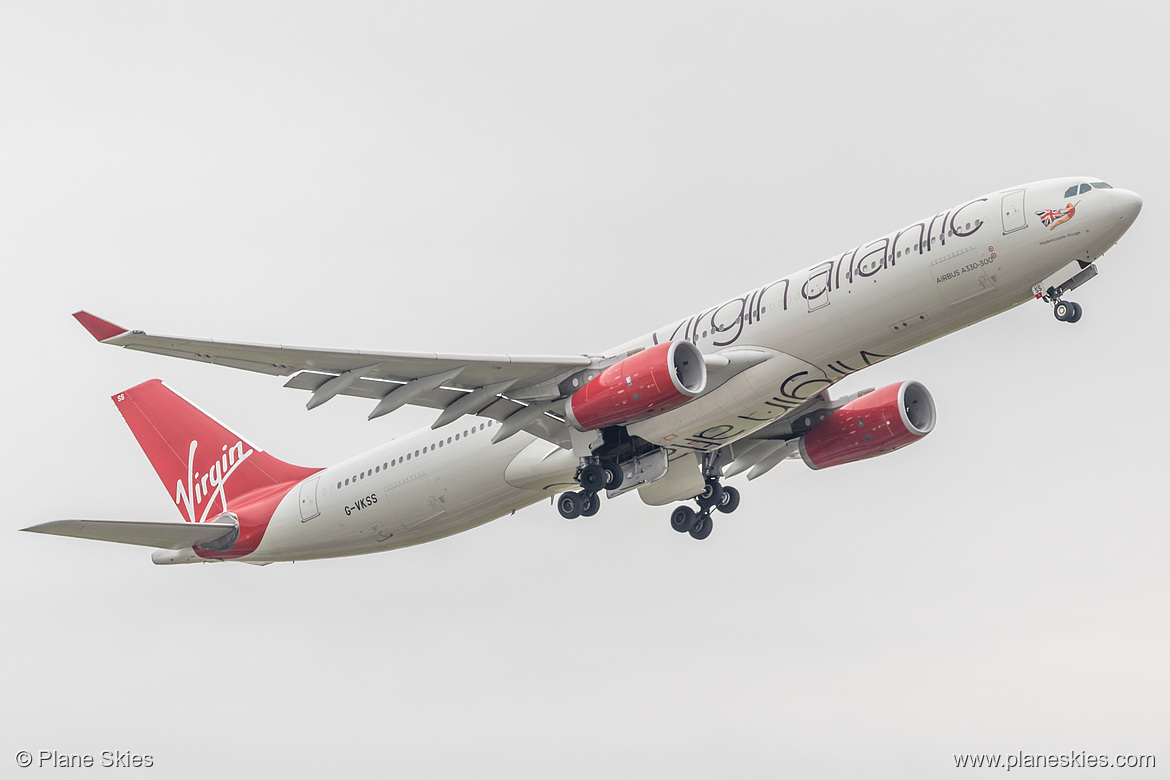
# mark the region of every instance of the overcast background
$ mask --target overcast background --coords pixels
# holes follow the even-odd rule
[[[4,261],[3,496],[0,768],[20,749],[153,754],[155,777],[322,776],[561,778],[634,777],[944,777],[958,752],[1156,753],[1161,777],[1170,765],[1170,641],[1166,450],[1166,126],[1164,17],[1154,3],[320,3],[5,3],[0,10],[0,247]],[[97,346],[69,315],[78,308],[151,332],[264,342],[404,350],[569,354],[603,349],[969,198],[1019,183],[1069,174],[1099,177],[1145,197],[1137,226],[1100,262],[1101,277],[1072,296],[1086,311],[1076,327],[1055,322],[1048,307],[1033,303],[849,378],[840,393],[913,377],[931,388],[941,417],[930,439],[889,457],[817,473],[791,461],[742,489],[743,505],[702,544],[668,529],[667,512],[628,496],[572,524],[544,503],[457,537],[385,555],[259,567],[230,564],[156,568],[143,548],[17,533],[25,525],[65,517],[180,519],[108,396],[156,375],[283,459],[323,466],[430,423],[434,413],[410,408],[368,424],[368,402],[342,398],[313,411],[279,379]]]

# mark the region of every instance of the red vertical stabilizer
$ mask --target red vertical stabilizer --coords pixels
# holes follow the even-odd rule
[[[207,558],[236,558],[255,550],[278,503],[296,484],[320,470],[291,465],[271,456],[199,409],[155,378],[116,395],[112,398],[186,522],[208,522],[228,511],[239,517],[240,535],[231,550],[206,554]]]

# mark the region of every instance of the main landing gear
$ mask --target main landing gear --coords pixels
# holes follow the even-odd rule
[[[695,539],[705,539],[711,534],[713,527],[712,512],[716,510],[723,513],[732,513],[740,504],[740,493],[735,487],[722,486],[717,478],[711,477],[706,480],[704,491],[694,498],[699,508],[698,512],[687,505],[678,506],[672,511],[670,520],[672,529],[681,533],[688,533]]]
[[[1064,294],[1075,289],[1096,276],[1098,271],[1095,265],[1082,263],[1082,270],[1070,279],[1059,285],[1047,289],[1041,296],[1044,301],[1053,305],[1053,312],[1056,319],[1062,322],[1075,323],[1080,320],[1083,312],[1081,306],[1074,302],[1061,300]]]
[[[578,517],[590,517],[596,514],[600,507],[600,498],[599,494],[601,490],[617,490],[621,485],[625,476],[619,464],[608,461],[584,463],[579,469],[575,479],[582,489],[577,492],[567,492],[560,495],[557,500],[557,508],[564,519],[574,519]]]

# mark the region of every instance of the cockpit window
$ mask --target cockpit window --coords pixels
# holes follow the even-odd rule
[[[1104,189],[1112,189],[1110,184],[1103,182],[1095,182],[1091,183],[1083,183],[1069,187],[1065,192],[1064,197],[1069,198],[1078,194],[1083,194],[1089,191],[1093,188]]]

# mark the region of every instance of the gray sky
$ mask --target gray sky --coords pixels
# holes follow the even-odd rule
[[[157,776],[358,773],[403,777],[777,777],[942,777],[960,752],[1156,753],[1161,777],[1170,765],[1170,589],[1163,420],[1166,262],[1159,239],[1167,182],[1164,23],[1154,4],[1049,4],[489,3],[7,3],[0,11],[0,247],[6,260],[4,329],[12,362],[3,385],[7,543],[0,546],[4,644],[0,768],[20,750],[151,753]],[[1086,308],[1077,327],[1057,323],[1043,305],[1027,305],[850,378],[841,393],[913,377],[930,387],[941,414],[935,433],[914,449],[816,474],[793,462],[742,488],[744,504],[702,544],[669,531],[666,512],[629,496],[571,524],[545,503],[449,540],[382,555],[292,565],[153,567],[148,550],[15,533],[21,526],[57,518],[180,519],[108,397],[156,375],[278,456],[322,466],[429,423],[433,413],[408,409],[368,424],[368,403],[342,398],[310,413],[282,380],[100,347],[68,316],[78,308],[154,332],[265,342],[390,349],[561,354],[600,350],[985,191],[1058,175],[1091,175],[1140,192],[1146,206],[1134,229],[1100,262],[1101,277],[1072,296]]]

